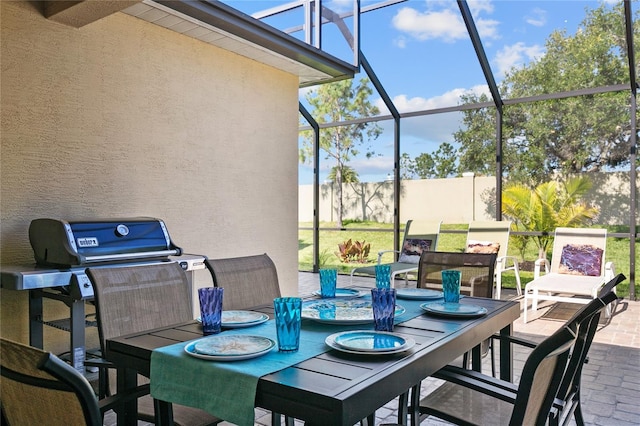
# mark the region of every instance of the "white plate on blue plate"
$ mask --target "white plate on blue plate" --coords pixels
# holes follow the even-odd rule
[[[259,312],[235,310],[231,310],[227,311],[223,311],[222,315],[221,324],[223,328],[238,328],[249,327],[261,324],[269,320],[269,316]],[[201,317],[197,317],[196,320],[198,323],[202,323]]]
[[[389,332],[364,330],[360,331],[349,331],[340,333],[334,337],[335,343],[342,348],[359,352],[382,352],[382,353],[399,349],[405,346],[408,341],[404,338]]]
[[[407,288],[403,289],[396,289],[396,297],[402,299],[425,300],[432,300],[436,299],[443,298],[443,292],[429,289],[419,288]]]
[[[345,288],[336,288],[336,292],[335,297],[338,298],[355,298],[365,296],[366,292],[358,290]],[[317,290],[312,293],[317,296],[321,296],[321,290]]]
[[[428,303],[420,304],[420,308],[431,314],[440,316],[464,318],[475,317],[480,317],[486,315],[488,312],[486,308],[480,306],[468,304],[437,302],[436,302],[432,302]]]
[[[351,349],[336,343],[336,338],[340,339],[345,333],[355,333],[351,332],[344,332],[332,334],[325,339],[325,343],[330,347],[339,351],[352,354],[369,355],[383,355],[394,354],[406,351],[412,348],[415,344],[415,340],[411,338],[404,339],[404,344],[398,347],[384,351],[372,350],[367,350],[366,348],[367,344],[361,345],[362,341],[353,344]],[[383,333],[385,332],[363,331],[363,333]],[[340,343],[349,345],[346,339]]]
[[[373,313],[371,301],[352,299],[345,299],[337,298],[335,299],[327,299],[315,300],[303,302],[302,311],[302,318],[309,319],[322,323],[340,325],[364,324],[373,323]],[[405,308],[396,304],[395,316],[400,316],[405,312]]]
[[[184,351],[191,356],[202,359],[221,361],[234,361],[254,358],[265,354],[269,352],[275,347],[276,343],[271,339],[262,336],[248,335],[226,335],[222,334],[203,338],[189,343],[184,347]]]
[[[269,320],[269,316],[260,312],[237,310],[222,311],[222,327],[229,328],[235,328],[248,327],[264,323]]]

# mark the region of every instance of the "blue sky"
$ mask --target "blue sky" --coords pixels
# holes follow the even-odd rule
[[[456,1],[452,0],[410,0],[361,15],[361,49],[398,110],[403,112],[459,105],[459,96],[465,92],[488,93],[487,86]],[[575,33],[585,16],[585,8],[596,9],[601,1],[556,0],[538,1],[514,0],[483,0],[468,2],[495,78],[499,82],[510,68],[523,66],[544,54],[546,38],[555,30],[564,30],[570,35]],[[453,142],[452,133],[459,129],[460,115],[448,114],[401,120],[401,152],[408,152],[413,158],[423,152],[434,152],[441,142]],[[381,181],[393,170],[393,123],[383,121],[384,133],[371,144],[378,155],[371,159],[355,158],[349,163],[358,173],[361,181]],[[263,1],[226,2],[248,14],[288,2]],[[352,0],[325,1],[324,5],[336,11],[342,12],[352,7]],[[312,183],[312,171],[310,166],[300,165],[300,184]],[[324,180],[328,171],[334,164],[321,157],[320,180]],[[374,93],[371,99],[385,115],[387,111],[378,94]],[[325,45],[325,51],[343,52],[344,46]],[[362,8],[379,0],[361,1]],[[331,30],[327,28],[326,35],[332,37]],[[301,101],[306,91],[301,90]]]

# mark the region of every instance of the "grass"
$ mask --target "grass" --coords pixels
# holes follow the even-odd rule
[[[344,221],[344,230],[321,230],[319,242],[320,267],[330,267],[337,268],[340,274],[349,274],[353,268],[364,265],[357,263],[342,263],[336,254],[339,244],[349,239],[370,243],[369,264],[374,264],[377,260],[377,252],[383,250],[389,250],[393,248],[393,225],[374,222],[357,222]],[[616,273],[624,273],[628,278],[630,269],[629,244],[628,239],[609,237],[607,241],[606,261],[613,261]],[[313,234],[311,230],[299,230],[299,271],[310,271],[313,267]],[[439,237],[438,246],[438,251],[463,251],[466,243],[466,232],[452,233],[442,232]],[[522,257],[513,243],[509,244],[509,254],[518,258],[522,268],[534,261],[538,256],[537,248],[531,240]],[[510,288],[515,288],[516,284],[515,276],[512,272],[508,272],[503,275],[503,287]],[[455,230],[466,231],[467,224],[442,224],[441,231],[448,231]],[[629,279],[618,286],[618,295],[625,297],[629,297]],[[520,275],[523,286],[533,279],[533,271],[521,270]],[[393,262],[393,253],[385,253],[382,258],[382,262]],[[619,227],[611,227],[609,232],[627,232]],[[321,223],[320,227],[332,228],[336,225],[332,223]],[[312,227],[312,223],[299,223],[300,227]],[[636,253],[640,248],[640,244],[636,243]]]

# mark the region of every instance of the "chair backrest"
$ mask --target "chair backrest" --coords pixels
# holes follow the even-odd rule
[[[551,410],[554,400],[568,400],[575,392],[579,385],[582,369],[598,325],[599,318],[604,308],[618,298],[612,290],[617,284],[625,279],[624,275],[620,274],[604,286],[609,290],[601,292],[598,298],[594,299],[579,310],[555,333],[537,346],[526,361],[521,378],[510,424],[545,424]],[[569,351],[565,353],[566,342],[570,343]],[[538,351],[543,344],[546,349]]]
[[[507,255],[510,232],[512,221],[474,221],[469,223],[465,252],[480,253],[497,253],[499,258]]]
[[[550,272],[577,275],[581,275],[604,276],[605,267],[607,230],[594,228],[556,228],[555,234],[550,268]]]
[[[244,309],[273,302],[273,299],[281,295],[275,264],[267,254],[219,259],[207,259],[205,263],[212,275],[213,281],[215,286],[224,288],[223,306],[225,310]]]
[[[423,252],[421,256],[418,268],[418,272],[417,287],[422,288],[442,289],[442,284],[441,271],[448,269],[455,269],[462,271],[461,288],[461,294],[479,297],[493,298],[493,293],[494,271],[497,254],[446,252]]]
[[[106,353],[105,341],[110,338],[193,320],[190,290],[185,273],[177,262],[164,262],[163,263],[135,266],[87,268],[87,273],[92,283],[94,290],[99,335],[102,351]]]
[[[3,418],[11,425],[102,425],[102,417],[91,385],[80,373],[51,353],[2,338],[0,338],[0,373],[2,377],[0,384],[0,398]]]
[[[586,361],[587,355],[598,327],[602,310],[608,305],[618,299],[614,291],[615,286],[627,278],[622,274],[618,274],[602,288],[597,298],[581,308],[568,320],[566,324],[577,324],[577,338],[569,362],[558,391],[557,398],[563,401],[565,408],[579,388],[582,369]]]
[[[437,247],[440,230],[441,222],[413,220],[409,220],[406,225],[399,257],[397,261],[408,263],[418,263],[420,256],[423,251],[435,251]]]

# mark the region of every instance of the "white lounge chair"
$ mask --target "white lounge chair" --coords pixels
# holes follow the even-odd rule
[[[394,250],[384,250],[378,252],[377,264],[381,264],[382,260],[382,256],[386,253],[394,252],[399,254],[398,262],[387,263],[391,268],[391,283],[393,287],[396,274],[405,274],[405,284],[408,280],[408,274],[413,274],[417,275],[420,258],[422,251],[436,251],[441,222],[417,221],[409,220],[406,225],[402,246],[400,251]],[[365,266],[356,268],[351,271],[351,281],[355,273],[372,276],[375,276],[375,266]]]
[[[485,253],[497,253],[497,258],[495,268],[495,280],[496,290],[493,296],[497,299],[501,299],[502,274],[507,271],[514,271],[517,285],[516,289],[519,296],[522,293],[518,262],[516,257],[507,255],[510,232],[512,221],[474,221],[469,224],[466,245],[466,252]]]
[[[535,313],[539,300],[549,300],[558,302],[577,303],[585,304],[596,298],[602,286],[615,276],[613,262],[605,262],[607,229],[579,228],[556,228],[552,254],[550,265],[546,259],[538,259],[535,264],[534,273],[534,279],[525,286],[524,297],[524,311],[523,322],[527,322],[528,301],[532,301],[531,309]],[[610,317],[610,307],[604,314]],[[540,271],[544,265],[544,274]]]

